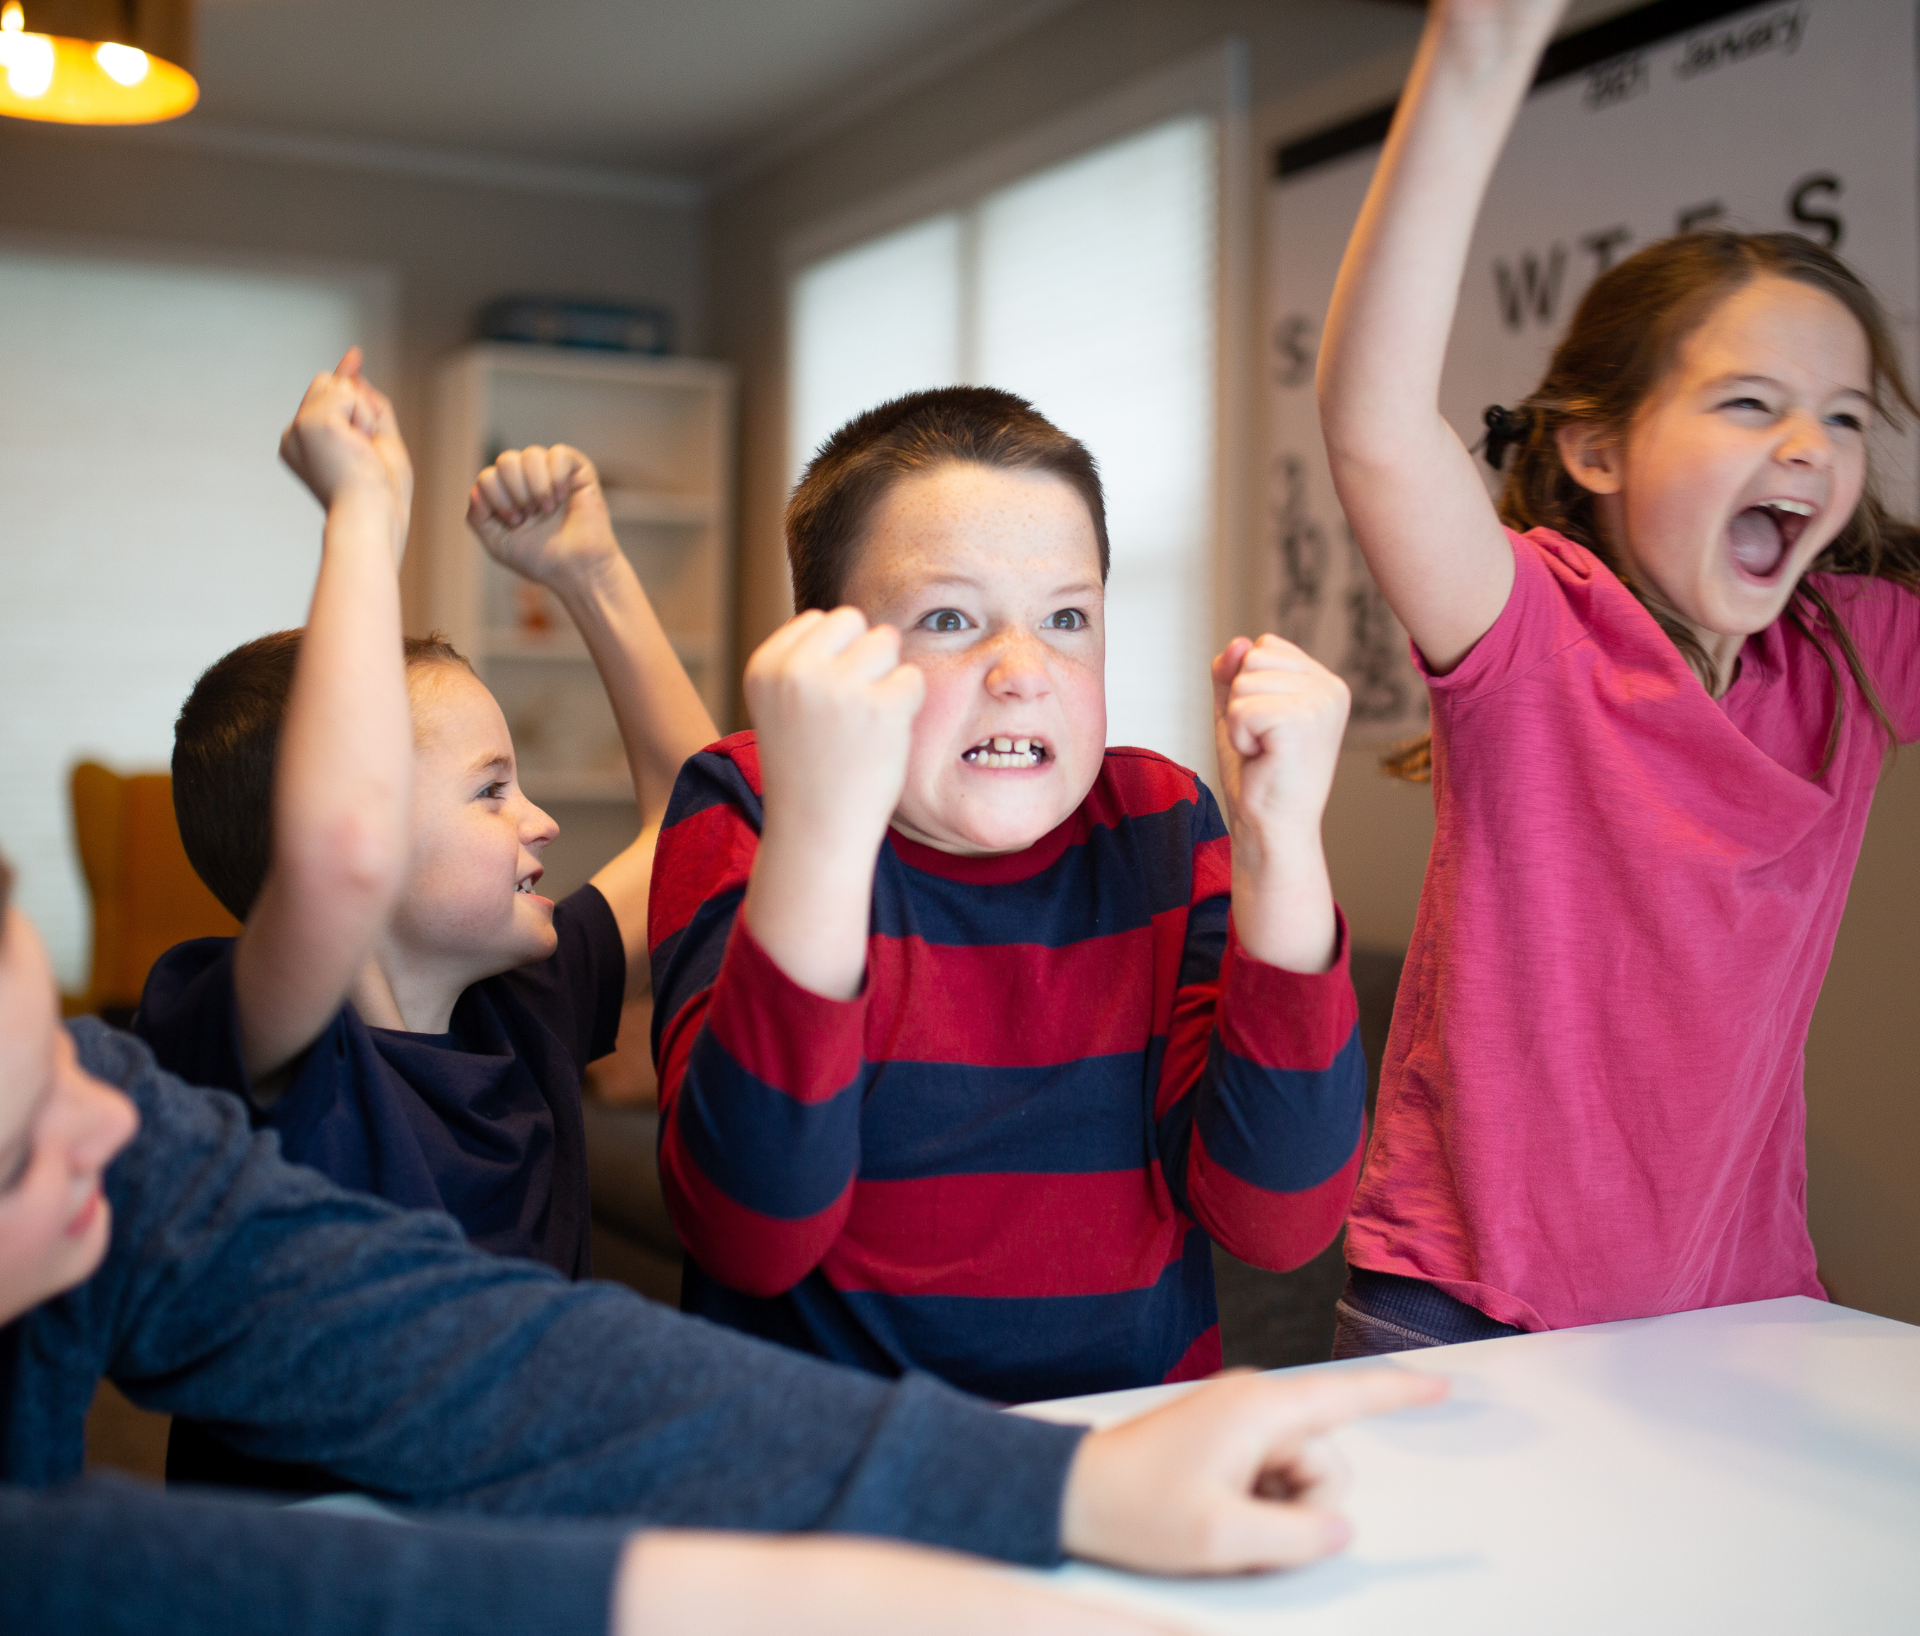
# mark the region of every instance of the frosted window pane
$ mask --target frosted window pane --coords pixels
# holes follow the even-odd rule
[[[795,478],[823,441],[855,414],[902,393],[954,383],[960,376],[960,223],[955,215],[936,217],[811,265],[798,276],[793,289],[790,394],[790,478]]]
[[[5,578],[0,604],[0,685],[11,774],[0,791],[0,841],[20,871],[18,900],[47,938],[63,987],[83,987],[89,955],[85,891],[72,844],[67,778],[74,761],[91,756],[123,770],[165,768],[171,753],[173,717],[197,674],[239,641],[303,622],[318,558],[321,513],[275,459],[276,439],[308,379],[365,332],[359,295],[344,283],[82,259],[0,254],[0,351],[7,387],[0,395],[0,542]]]
[[[1113,558],[1109,597],[1109,741],[1152,747],[1212,776],[1207,661],[1210,631],[1215,329],[1214,140],[1211,120],[1190,116],[1116,143],[987,196],[979,206],[977,350],[973,378],[1020,393],[1095,452],[1106,484]]]

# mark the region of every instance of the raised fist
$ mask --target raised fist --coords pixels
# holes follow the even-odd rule
[[[750,658],[743,678],[747,706],[758,737],[768,824],[811,835],[824,849],[869,845],[876,855],[904,786],[912,723],[924,698],[924,678],[916,666],[900,664],[901,634],[888,625],[870,627],[857,608],[842,607],[832,612],[804,611],[770,636]]]
[[[1332,783],[1350,703],[1347,684],[1297,646],[1268,633],[1256,641],[1236,637],[1213,662],[1217,752],[1227,820],[1238,841],[1244,830],[1270,842],[1289,830],[1316,834]]]
[[[594,568],[619,553],[598,475],[590,459],[570,446],[557,445],[506,451],[478,475],[469,497],[467,522],[490,556],[530,580],[550,585],[569,574]]]
[[[363,378],[361,348],[353,347],[334,370],[314,377],[279,444],[282,459],[326,508],[349,486],[379,487],[391,496],[402,533],[410,510],[413,479],[410,460],[388,399]]]

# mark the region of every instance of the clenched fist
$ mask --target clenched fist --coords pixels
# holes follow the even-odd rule
[[[1318,825],[1329,794],[1350,705],[1347,684],[1295,645],[1269,633],[1254,641],[1237,637],[1213,663],[1219,767],[1228,819],[1237,836],[1246,827],[1263,836],[1277,836],[1284,830]]]
[[[361,348],[351,348],[332,372],[315,376],[280,441],[280,458],[326,508],[349,489],[378,494],[392,504],[395,519],[396,558],[402,545],[412,494],[412,468],[389,400],[363,378]]]
[[[592,462],[579,451],[564,445],[504,451],[478,475],[469,496],[467,523],[488,553],[505,566],[528,579],[558,589],[560,581],[573,574],[590,573],[611,562],[620,553],[600,483]]]
[[[742,911],[748,928],[790,978],[817,993],[843,999],[857,994],[864,972],[868,912],[875,861],[904,786],[913,720],[925,696],[921,670],[900,663],[901,633],[887,625],[871,626],[856,608],[842,607],[831,612],[803,611],[764,642],[745,667],[744,688],[749,715],[757,732],[765,813],[761,841]]]
[[[1320,824],[1333,779],[1350,702],[1346,683],[1293,644],[1268,633],[1255,641],[1238,637],[1213,661],[1217,748],[1222,797],[1233,849],[1233,912],[1240,941],[1255,958],[1296,971],[1323,971],[1333,956],[1335,916],[1320,837]]]
[[[804,611],[766,640],[748,662],[743,682],[748,710],[757,732],[769,825],[804,829],[823,850],[856,845],[866,850],[869,868],[904,786],[912,722],[924,697],[924,680],[917,667],[900,664],[901,638],[892,626],[869,626],[860,611],[844,606],[830,613]]]

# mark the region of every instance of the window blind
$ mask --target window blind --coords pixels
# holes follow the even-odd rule
[[[67,779],[74,762],[91,756],[127,772],[167,767],[175,714],[199,671],[240,641],[303,622],[318,561],[321,511],[276,460],[276,442],[307,381],[370,331],[365,289],[356,283],[58,256],[0,253],[0,348],[8,387],[0,396],[0,698],[5,698],[9,775],[0,791],[0,842],[19,869],[18,903],[40,925],[64,988],[84,987],[90,935],[85,889],[72,843]]]
[[[790,362],[791,476],[829,433],[853,414],[899,392],[965,380],[1018,392],[1094,452],[1106,486],[1114,564],[1107,595],[1109,742],[1157,749],[1211,777],[1209,652],[1213,581],[1217,226],[1215,122],[1204,115],[1169,120],[992,191],[966,205],[812,263],[794,281]]]

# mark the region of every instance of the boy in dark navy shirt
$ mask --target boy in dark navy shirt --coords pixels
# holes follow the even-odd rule
[[[513,745],[498,703],[446,642],[402,639],[396,569],[404,540],[412,476],[388,403],[363,380],[353,352],[333,374],[316,378],[282,441],[282,456],[328,509],[321,565],[307,627],[251,642],[220,660],[196,683],[177,724],[173,791],[184,845],[197,870],[244,926],[238,939],[200,939],[169,950],[151,972],[135,1026],[171,1071],[240,1094],[292,1158],[401,1205],[447,1210],[481,1248],[546,1262],[572,1278],[590,1271],[586,1165],[579,1092],[584,1065],[612,1048],[629,979],[644,984],[646,904],[656,821],[680,762],[715,732],[614,536],[593,466],[565,446],[507,452],[477,478],[467,519],[493,557],[554,593],[572,615],[601,674],[624,740],[640,808],[641,837],[559,906],[537,894],[541,854],[558,827],[518,786]]]

